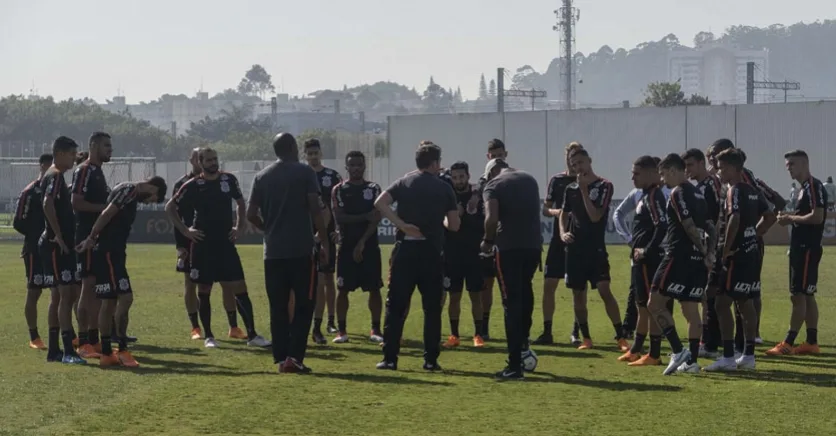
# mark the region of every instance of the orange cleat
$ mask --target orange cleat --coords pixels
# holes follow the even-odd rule
[[[655,366],[662,365],[661,359],[652,358],[648,353],[637,360],[633,362],[628,363],[628,366]]]
[[[200,328],[198,327],[199,328],[194,328],[191,330],[190,337],[193,340],[198,340],[202,338],[202,332]]]
[[[792,354],[798,355],[820,354],[820,348],[818,344],[810,344],[805,342],[797,346],[792,349]]]
[[[228,337],[234,339],[248,339],[247,335],[242,329],[238,327],[233,327],[235,328],[230,328],[230,329],[228,333]]]
[[[628,343],[626,339],[622,338],[617,340],[617,345],[621,352],[628,352],[631,348],[629,343]]]
[[[29,343],[29,347],[33,349],[45,350],[48,348],[47,347],[40,338],[36,338],[36,339],[30,341]]]
[[[98,343],[92,346],[96,353],[101,354],[102,354],[102,346],[101,342]]]
[[[783,341],[781,342],[765,352],[766,355],[772,356],[776,356],[789,355],[793,353],[793,350],[791,345]]]
[[[485,346],[483,338],[479,335],[478,334],[473,336],[473,346],[477,348],[481,348]]]
[[[117,357],[121,365],[123,366],[132,368],[139,367],[138,363],[128,351],[121,351],[117,353]]]
[[[623,362],[628,362],[628,363],[637,361],[641,358],[641,354],[635,354],[631,352],[628,350],[626,353],[621,356],[618,357],[617,360]]]
[[[92,345],[86,344],[77,349],[79,356],[83,359],[88,359],[101,358],[101,354],[96,352]]]
[[[118,357],[115,353],[108,355],[102,355],[99,360],[99,364],[100,368],[106,368],[111,367],[120,366],[120,362]]]
[[[593,345],[592,340],[588,338],[584,338],[581,344],[577,349],[580,350],[585,350],[592,349]]]
[[[78,348],[80,343],[78,338],[76,338],[72,340],[72,344],[74,348]]]
[[[458,347],[460,345],[460,341],[458,337],[451,335],[450,335],[445,343],[441,345],[446,349],[450,349]]]

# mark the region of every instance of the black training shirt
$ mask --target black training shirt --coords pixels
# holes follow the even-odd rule
[[[526,172],[515,170],[511,171],[505,170],[485,184],[483,192],[485,207],[489,207],[487,203],[492,200],[497,200],[499,207],[499,225],[495,243],[498,250],[529,249],[542,249],[541,210],[540,190],[535,178]]]
[[[821,223],[813,224],[794,224],[791,233],[791,248],[795,248],[804,249],[821,246],[824,228],[824,224],[826,220],[826,207],[829,200],[827,193],[821,181],[815,178],[811,177],[801,184],[801,188],[796,204],[795,214],[799,216],[807,215],[819,208],[825,209],[825,215]]]
[[[64,178],[63,173],[58,171],[55,167],[52,167],[45,172],[40,185],[43,192],[44,198],[52,198],[54,203],[55,211],[59,227],[66,245],[70,248],[74,246],[73,242],[74,236],[74,217],[71,200],[71,194]],[[54,231],[44,217],[46,230],[45,235],[47,241],[52,241],[55,237]]]
[[[184,184],[174,197],[179,212],[181,206],[194,211],[194,218],[193,227],[204,232],[204,242],[228,240],[229,234],[234,225],[232,201],[241,199],[242,195],[237,178],[231,174],[221,172],[215,180],[208,180],[202,175],[196,177]]]
[[[108,205],[113,205],[118,208],[118,212],[110,221],[101,232],[98,239],[100,248],[104,248],[108,251],[125,251],[130,233],[137,214],[137,195],[136,184],[125,182],[117,185],[112,191],[107,200]]]
[[[485,219],[484,210],[484,202],[482,198],[479,198],[477,208],[471,213],[468,212],[468,204],[475,193],[469,184],[465,192],[455,192],[456,196],[457,206],[465,212],[460,216],[461,222],[460,229],[456,232],[447,232],[445,244],[445,254],[449,257],[454,257],[459,255],[478,254],[480,249],[480,244],[484,234],[484,223]]]
[[[90,203],[102,205],[106,204],[110,191],[101,167],[92,163],[88,160],[76,167],[73,173],[72,182],[72,194],[82,196],[84,200]],[[96,212],[88,212],[78,211],[76,214],[76,228],[75,235],[76,241],[80,242],[88,236],[94,224],[100,213]]]
[[[340,208],[347,215],[365,215],[375,210],[374,203],[382,190],[377,183],[363,180],[359,183],[353,183],[349,181],[344,181],[336,186],[332,192],[332,209]],[[340,232],[342,246],[353,248],[360,240],[368,228],[369,221],[338,224]],[[376,230],[365,242],[367,247],[378,245],[378,236]]]
[[[393,201],[397,203],[397,215],[406,223],[417,226],[428,240],[438,248],[439,252],[443,250],[445,231],[443,221],[449,211],[457,211],[456,197],[452,187],[436,175],[424,171],[411,173],[395,181],[387,190]],[[396,236],[398,241],[404,240],[404,234],[399,230]]]
[[[37,249],[38,240],[43,232],[45,224],[45,220],[43,212],[43,199],[42,190],[39,180],[35,180],[26,186],[20,193],[16,207],[13,223],[13,227],[24,236],[23,254],[31,253],[35,253]]]
[[[333,188],[343,181],[341,176],[336,170],[324,167],[321,171],[316,172],[316,176],[319,184],[322,203],[329,207],[330,207]],[[328,231],[331,232],[335,231],[336,227],[334,220],[331,220],[328,227]]]
[[[599,221],[593,223],[590,219],[579,186],[576,181],[571,183],[566,187],[562,209],[562,213],[571,213],[570,230],[574,237],[574,241],[570,246],[581,248],[600,249],[605,247],[605,240],[606,228],[609,217],[609,208],[613,193],[613,184],[605,179],[599,178],[588,185],[588,193],[590,201],[598,208],[603,209],[603,215]]]
[[[576,176],[571,175],[566,172],[561,172],[551,177],[548,184],[546,192],[545,201],[552,203],[552,208],[558,209],[563,206],[565,193],[568,186],[576,181]],[[559,218],[555,216],[554,221],[552,239],[552,243],[562,243],[559,228]]]
[[[184,203],[183,205],[178,205],[178,214],[183,222],[187,227],[191,227],[193,225],[194,217],[194,210],[187,207]],[[173,187],[173,193],[176,195],[185,183],[195,177],[195,174],[191,173],[187,173],[176,181]],[[174,231],[176,247],[181,248],[189,247],[189,239],[184,235],[178,231]]]
[[[703,256],[686,232],[683,222],[689,219],[693,221],[702,239],[705,240],[706,215],[705,201],[695,186],[688,182],[684,182],[672,190],[666,206],[666,214],[668,221],[667,234],[665,239],[667,255],[675,257],[690,257],[690,260],[702,260]]]
[[[631,249],[645,249],[645,258],[657,258],[661,256],[661,246],[666,233],[668,224],[665,212],[665,204],[666,200],[663,191],[656,185],[644,190],[637,205],[633,220],[631,244]]]
[[[730,250],[735,250],[748,253],[758,248],[758,240],[756,232],[756,227],[762,215],[766,212],[770,210],[770,206],[762,194],[753,186],[744,182],[740,182],[730,187],[727,195],[726,210],[726,216],[730,218],[734,214],[738,214],[738,228],[736,233]]]

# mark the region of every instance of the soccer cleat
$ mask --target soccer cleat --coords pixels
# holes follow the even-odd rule
[[[690,364],[686,362],[684,362],[676,369],[676,373],[687,373],[696,374],[700,373],[700,368],[699,364],[695,362]]]
[[[93,346],[89,344],[85,344],[79,347],[77,351],[79,356],[84,359],[96,359],[101,357],[101,354],[96,352]]]
[[[36,339],[30,341],[29,343],[29,347],[33,349],[45,350],[48,348],[47,347],[40,338],[34,338]]]
[[[424,370],[432,372],[438,371],[442,371],[442,369],[440,365],[436,362],[431,362],[425,361],[425,362],[422,367]]]
[[[113,353],[109,355],[103,355],[99,360],[99,364],[100,368],[105,368],[117,366],[120,366],[120,362],[119,358],[116,353]]]
[[[448,340],[441,345],[446,349],[450,349],[458,347],[460,345],[460,341],[458,337],[451,335],[446,339]]]
[[[756,363],[754,355],[744,355],[739,358],[735,360],[736,365],[737,369],[746,370],[755,370]]]
[[[80,343],[78,338],[76,338],[72,340],[73,349],[74,348],[78,348]]]
[[[102,344],[99,342],[92,346],[96,353],[102,354]]]
[[[248,339],[248,337],[246,333],[239,327],[233,327],[229,329],[228,333],[228,337],[232,339]]]
[[[477,348],[483,348],[485,344],[483,338],[479,335],[478,334],[473,336],[473,346]]]
[[[489,334],[486,331],[481,334],[480,335],[483,340],[483,341],[487,341],[491,340],[491,338]]]
[[[138,362],[134,359],[130,352],[126,351],[119,351],[116,355],[119,362],[122,366],[134,368],[139,366]]]
[[[635,336],[635,332],[633,331],[626,331],[625,334],[625,339],[632,340],[633,340]]]
[[[337,336],[331,342],[339,344],[343,343],[347,343],[349,342],[349,338],[346,332],[341,332],[337,334]]]
[[[495,374],[495,378],[499,381],[519,381],[524,380],[524,374],[520,369],[514,370],[507,367],[501,371],[500,371]]]
[[[405,341],[402,337],[399,344],[403,347],[405,343]],[[385,342],[380,342],[379,345],[380,347],[384,347],[385,346]]]
[[[628,343],[626,339],[622,338],[621,338],[617,340],[617,345],[621,352],[628,352],[631,348],[629,343]]]
[[[631,366],[658,366],[662,365],[661,359],[657,359],[652,357],[648,354],[642,356],[637,360],[633,362],[630,362],[626,365]]]
[[[46,357],[47,362],[62,362],[63,358],[63,351],[59,350],[53,353],[48,353],[47,358]]]
[[[772,348],[766,351],[765,354],[771,356],[779,356],[792,354],[793,350],[791,345],[783,341]]]
[[[550,345],[554,344],[554,342],[552,334],[551,334],[544,333],[539,336],[533,341],[532,340],[532,344],[537,345]]]
[[[250,346],[264,348],[269,347],[273,344],[268,340],[260,335],[256,335],[256,336],[249,340],[248,339],[247,345]]]
[[[73,354],[64,354],[63,359],[60,361],[65,364],[87,364],[86,360],[83,359],[77,355]]]
[[[756,344],[760,345],[764,343],[763,339],[759,336],[754,339],[755,344]]]
[[[217,343],[213,337],[209,337],[211,338],[206,338],[204,341],[204,347],[207,348],[218,348],[218,344]]]
[[[374,343],[382,343],[384,340],[383,335],[380,331],[371,330],[369,336],[369,340]]]
[[[703,369],[706,372],[727,372],[736,371],[738,368],[737,363],[734,358],[730,357],[721,357]]]
[[[319,345],[323,345],[327,344],[327,340],[326,339],[322,333],[318,331],[316,331],[312,333],[312,340],[315,344]]]
[[[591,349],[593,348],[593,344],[591,339],[589,338],[584,338],[582,342],[577,348],[579,350],[586,350]]]
[[[332,334],[339,333],[339,331],[337,327],[332,324],[328,324],[326,328],[327,333]]]
[[[820,354],[820,348],[818,344],[811,344],[804,342],[797,346],[792,348],[792,354],[798,355]]]
[[[670,357],[670,361],[668,365],[664,371],[663,370],[663,375],[671,375],[677,371],[682,364],[687,362],[691,357],[689,349],[684,349],[678,353],[672,353]]]
[[[701,358],[711,359],[715,359],[719,357],[719,353],[716,351],[710,351],[705,348],[705,344],[700,344],[699,352],[698,357]]]
[[[570,344],[577,347],[581,345],[582,343],[582,339],[575,334],[571,334],[573,335],[570,335]]]
[[[629,362],[627,363],[634,362],[640,360],[642,356],[639,354],[635,354],[628,350],[626,353],[618,357],[617,360],[623,362]]]
[[[199,328],[194,328],[191,330],[190,337],[193,340],[198,340],[202,338],[202,332],[200,328],[198,327]]]
[[[381,370],[397,370],[397,363],[393,362],[385,361],[385,360],[376,364],[376,369]]]
[[[308,374],[313,373],[311,369],[302,363],[293,358],[287,358],[284,365],[285,372],[291,373],[302,374]]]

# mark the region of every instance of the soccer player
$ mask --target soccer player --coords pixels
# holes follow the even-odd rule
[[[705,371],[727,371],[739,369],[755,369],[754,349],[757,324],[757,314],[753,301],[761,292],[760,279],[760,256],[757,237],[765,233],[775,221],[775,217],[765,199],[756,188],[743,181],[743,158],[741,150],[729,149],[720,153],[716,158],[720,180],[729,187],[726,204],[725,217],[725,236],[722,248],[722,261],[725,273],[715,299],[716,308],[723,344],[723,357],[706,367]],[[743,355],[735,360],[734,327],[734,319],[731,310],[732,303],[737,305],[745,327],[745,347]]]
[[[446,233],[444,249],[444,287],[449,296],[449,305],[448,309],[451,334],[443,346],[448,349],[460,346],[459,322],[461,311],[462,292],[466,286],[470,299],[474,328],[473,343],[474,347],[484,347],[484,342],[481,336],[483,316],[481,294],[484,289],[484,276],[486,275],[485,260],[480,254],[480,243],[484,234],[484,204],[480,201],[475,209],[470,209],[468,204],[473,195],[473,189],[469,182],[470,178],[469,167],[466,162],[460,161],[452,165],[449,170],[457,201],[458,212],[461,223],[458,231]]]
[[[73,172],[71,191],[72,195],[72,206],[75,213],[75,244],[80,244],[87,239],[95,222],[106,206],[110,190],[102,169],[102,164],[110,161],[113,149],[111,135],[104,132],[94,132],[89,138],[89,152],[86,160],[79,164]],[[81,279],[81,293],[78,303],[77,317],[79,326],[78,337],[78,355],[84,359],[99,358],[102,346],[99,342],[98,317],[101,303],[95,296],[96,277],[93,268],[93,250],[88,250],[77,255],[77,271]]]
[[[40,183],[45,172],[52,166],[53,158],[51,154],[42,154],[39,159],[39,171],[38,178],[26,186],[19,195],[13,222],[14,229],[24,236],[24,242],[21,252],[21,257],[24,261],[26,277],[27,291],[24,313],[29,330],[30,339],[29,348],[44,350],[47,348],[40,337],[38,330],[37,316],[37,304],[44,288],[48,287],[44,280],[43,267],[38,248],[38,240],[44,230],[43,197]],[[51,302],[49,306],[48,321],[50,328],[57,327],[57,306]]]
[[[200,328],[198,317],[199,305],[197,295],[197,285],[189,278],[190,266],[189,251],[190,241],[181,232],[174,232],[177,255],[176,272],[183,273],[184,279],[184,297],[187,314],[191,324],[191,330],[190,337],[194,340],[198,340],[202,338],[202,332]],[[183,185],[190,180],[200,175],[201,171],[199,160],[199,148],[194,148],[191,153],[189,161],[191,165],[191,171],[187,173],[175,182],[172,192],[177,193]],[[193,223],[194,211],[185,210],[185,207],[179,207],[178,211],[180,218],[186,226],[190,227]]]
[[[114,188],[107,198],[107,205],[94,223],[88,235],[75,249],[81,254],[92,253],[91,263],[94,275],[98,282],[95,287],[97,297],[102,300],[101,309],[98,315],[100,324],[105,332],[111,331],[109,324],[114,318],[117,322],[116,331],[118,335],[118,352],[114,353],[111,347],[111,337],[102,336],[102,349],[99,365],[103,368],[113,366],[138,367],[139,365],[128,350],[126,337],[129,310],[133,302],[132,288],[126,265],[126,251],[127,243],[136,214],[138,203],[162,203],[167,189],[165,181],[160,176],[155,176],[145,181],[121,183]]]
[[[336,291],[334,278],[336,258],[332,255],[329,259],[327,264],[318,265],[319,279],[318,297],[316,301],[312,338],[314,342],[321,345],[327,342],[321,330],[322,316],[327,307],[328,316],[326,329],[329,334],[339,332],[334,323]],[[304,151],[307,163],[315,170],[320,188],[322,202],[330,212],[332,191],[333,187],[342,182],[342,177],[337,171],[323,166],[321,145],[318,139],[309,139],[304,144]],[[329,253],[335,253],[337,236],[335,224],[332,219],[329,223],[329,232],[319,242],[319,246],[327,244],[329,248]]]
[[[424,313],[424,369],[428,371],[442,370],[438,362],[441,338],[441,305],[443,293],[443,246],[445,227],[450,231],[459,231],[460,221],[455,194],[452,187],[437,176],[441,167],[441,148],[434,144],[420,146],[415,153],[416,166],[419,171],[398,179],[375,200],[375,207],[398,228],[397,241],[393,249],[390,271],[389,292],[387,297],[383,352],[385,358],[375,366],[382,370],[396,370],[406,310],[416,285],[421,293]],[[397,213],[390,208],[396,201],[398,205]]]
[[[347,314],[349,307],[348,294],[359,288],[368,293],[368,307],[371,314],[371,330],[368,337],[372,342],[379,343],[384,342],[381,327],[382,299],[380,291],[383,285],[381,277],[382,263],[377,231],[380,215],[373,203],[382,191],[379,185],[364,178],[366,167],[365,155],[359,151],[350,151],[346,156],[346,168],[348,179],[337,184],[332,191],[332,208],[340,236],[340,246],[336,261],[338,295],[336,304],[337,308],[338,335],[333,339],[334,343],[348,343],[347,326]]]
[[[252,305],[248,293],[243,268],[235,243],[246,227],[245,205],[238,181],[234,175],[219,171],[217,152],[210,148],[202,148],[199,153],[199,160],[202,170],[201,174],[184,184],[165,207],[178,231],[191,240],[189,278],[198,285],[199,314],[205,335],[204,345],[208,348],[218,347],[211,329],[211,309],[210,296],[213,283],[220,283],[222,291],[234,294],[238,309],[246,327],[248,346],[267,347],[271,343],[256,333]],[[194,211],[194,221],[192,227],[187,227],[180,218],[179,207]],[[233,211],[231,205],[235,201],[237,219],[234,225],[232,219]]]
[[[789,330],[784,340],[765,353],[769,355],[805,354],[820,354],[820,348],[817,341],[818,325],[818,307],[816,299],[819,263],[822,256],[822,240],[829,197],[821,181],[812,176],[809,167],[809,158],[804,150],[793,150],[784,155],[786,167],[792,179],[801,184],[801,193],[795,210],[791,213],[779,212],[777,219],[781,226],[792,226],[790,238],[790,269],[789,273],[792,308]],[[806,324],[806,341],[800,345],[793,347],[802,324]]]
[[[653,366],[661,364],[661,331],[656,323],[652,321],[648,309],[652,276],[660,264],[663,252],[662,242],[667,231],[668,224],[664,209],[666,198],[659,185],[659,178],[657,164],[653,157],[645,155],[638,158],[634,163],[632,169],[632,179],[635,187],[641,194],[634,208],[633,222],[630,241],[631,263],[631,291],[635,295],[633,299],[637,307],[637,316],[635,338],[631,347],[627,352],[618,358],[619,361],[626,362],[631,366]],[[641,354],[648,332],[650,336],[650,353],[643,355]]]
[[[324,237],[328,232],[322,205],[320,188],[315,172],[310,166],[299,163],[299,153],[295,138],[287,133],[280,133],[274,138],[273,148],[278,160],[262,170],[254,177],[247,210],[247,219],[257,228],[264,231],[264,262],[265,284],[270,306],[271,332],[274,343],[272,348],[274,361],[280,373],[310,373],[311,369],[303,363],[307,346],[307,339],[315,306],[317,285],[316,264],[313,254],[315,246],[314,230]],[[295,296],[292,323],[289,319],[288,305],[291,290]],[[327,243],[319,252],[320,260],[327,263],[330,252]]]
[[[508,365],[496,374],[497,380],[520,380],[524,378],[522,360],[523,352],[527,351],[534,303],[532,280],[540,263],[543,243],[540,228],[540,215],[542,211],[537,181],[530,174],[510,168],[503,159],[492,159],[486,166],[485,177],[488,181],[484,188],[485,216],[485,230],[481,248],[484,253],[494,253],[505,315],[505,320],[508,354]]]
[[[75,162],[78,144],[70,138],[62,136],[53,141],[53,163],[41,179],[40,186],[43,196],[43,209],[46,229],[39,239],[38,246],[44,270],[44,283],[51,287],[57,287],[57,292],[53,292],[53,300],[58,299],[58,318],[64,349],[63,354],[59,346],[58,337],[59,329],[51,326],[49,331],[47,361],[58,361],[69,364],[83,364],[87,362],[78,356],[73,346],[73,332],[72,319],[73,305],[78,296],[76,290],[77,283],[75,274],[76,264],[73,240],[74,232],[74,219],[71,201],[71,194],[64,178],[64,172],[72,168]]]
[[[589,349],[593,346],[589,331],[587,304],[587,283],[599,292],[615,331],[615,339],[619,348],[625,352],[630,348],[624,336],[618,304],[610,289],[610,272],[605,240],[606,228],[613,189],[612,183],[596,175],[591,166],[592,161],[586,149],[577,149],[568,157],[573,170],[577,175],[576,182],[567,186],[560,218],[561,239],[567,244],[566,255],[566,270],[565,283],[568,288],[573,290],[574,312],[583,340],[578,349]]]
[[[667,231],[665,253],[653,279],[648,309],[653,319],[669,342],[673,352],[670,361],[663,374],[670,375],[676,372],[694,373],[700,370],[697,362],[702,328],[699,307],[704,295],[708,270],[714,263],[714,252],[716,241],[716,233],[711,223],[706,220],[705,200],[699,190],[686,179],[684,160],[677,154],[671,153],[659,162],[659,173],[663,183],[672,189],[666,207]],[[668,308],[670,299],[679,301],[688,326],[689,348],[684,348],[677,333],[672,315]]]
[[[543,274],[544,278],[543,288],[542,307],[544,323],[544,332],[531,343],[538,345],[550,345],[554,343],[552,329],[555,306],[555,293],[560,279],[565,277],[565,251],[566,245],[561,238],[559,227],[559,220],[566,187],[576,181],[577,176],[572,170],[569,161],[569,154],[575,150],[583,148],[578,142],[572,142],[566,147],[565,158],[567,170],[550,177],[542,210],[543,217],[554,217],[553,235],[549,245]],[[577,322],[574,322],[571,342],[575,344],[577,335]],[[581,345],[578,342],[575,346]]]
[[[704,197],[706,206],[706,219],[712,223],[718,233],[718,243],[717,260],[714,266],[709,270],[708,281],[706,291],[707,297],[702,306],[703,310],[703,325],[702,342],[699,352],[699,357],[712,358],[718,357],[717,351],[721,341],[719,324],[716,309],[715,298],[725,276],[723,270],[722,241],[726,232],[720,233],[724,218],[725,205],[723,204],[726,197],[723,186],[717,176],[707,169],[705,155],[698,149],[694,148],[688,150],[681,155],[686,165],[686,177],[696,183],[697,188]]]

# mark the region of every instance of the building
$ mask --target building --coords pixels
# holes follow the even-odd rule
[[[673,82],[679,81],[682,89],[686,96],[697,94],[707,97],[713,104],[739,104],[746,103],[746,71],[748,62],[755,62],[755,80],[768,80],[768,50],[741,50],[736,45],[714,44],[707,44],[693,49],[672,51],[669,56],[668,69],[669,80]],[[755,103],[765,103],[770,101],[771,96],[755,93]]]

